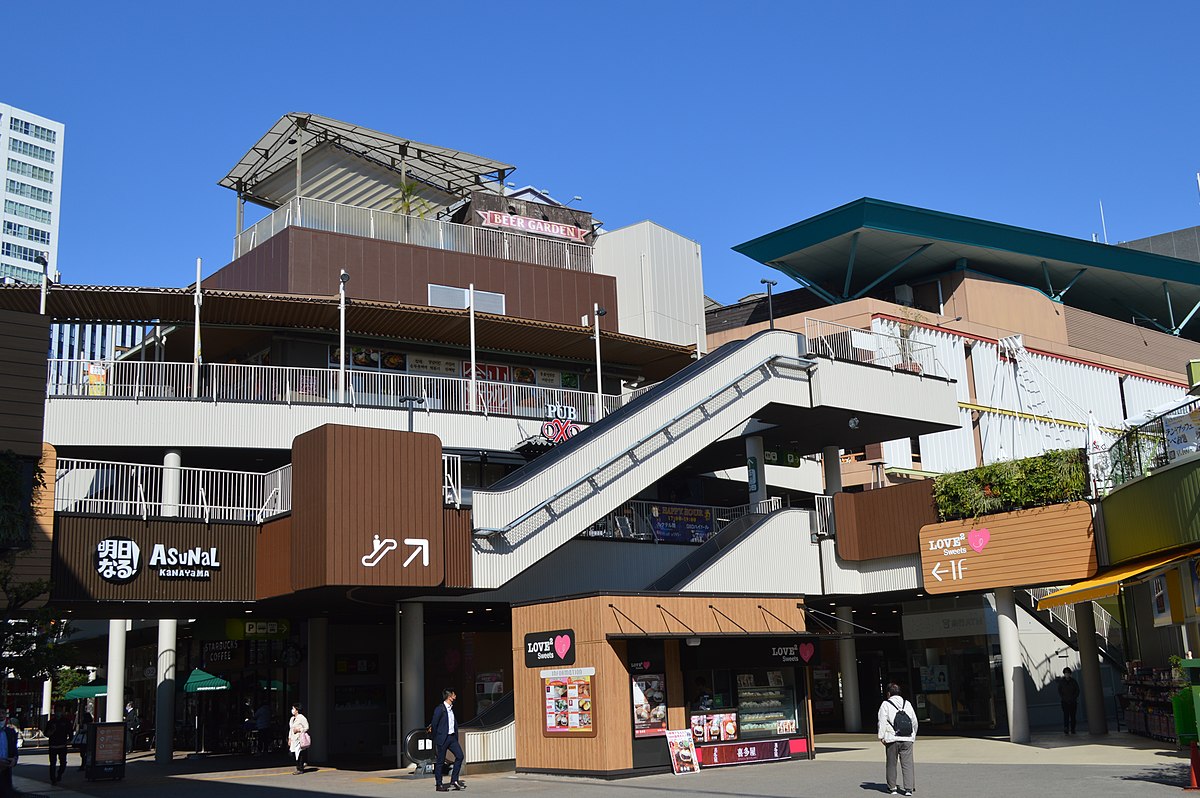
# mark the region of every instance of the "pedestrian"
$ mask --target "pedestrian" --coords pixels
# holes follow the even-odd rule
[[[1057,680],[1057,689],[1063,714],[1064,734],[1075,734],[1079,693],[1080,689],[1075,679],[1071,667],[1065,667],[1061,678]]]
[[[259,707],[255,711],[253,717],[255,733],[256,733],[256,753],[261,754],[266,753],[268,746],[268,738],[271,722],[271,711],[268,700],[264,695]]]
[[[48,741],[49,756],[48,754],[50,782],[53,786],[62,780],[67,764],[67,757],[73,735],[73,726],[60,707],[52,716],[45,729],[45,735]]]
[[[436,753],[435,768],[436,791],[465,790],[467,785],[459,779],[465,756],[458,740],[458,726],[453,709],[453,705],[456,699],[455,689],[448,688],[443,690],[443,702],[435,707],[430,725],[427,730],[433,735]],[[455,758],[449,787],[442,783],[445,760],[447,751],[452,752]]]
[[[311,745],[310,727],[306,717],[302,713],[302,705],[297,702],[292,704],[288,738],[288,747],[295,757],[296,761],[296,768],[292,775],[303,774],[306,770],[308,750]]]
[[[136,737],[140,728],[141,722],[133,702],[129,701],[126,705],[124,713],[125,729],[126,753],[132,753],[134,749]]]
[[[13,785],[13,770],[17,762],[19,754],[16,730],[9,725],[9,714],[6,708],[0,707],[0,798],[8,798],[16,795]]]
[[[86,768],[87,754],[87,736],[89,732],[89,728],[94,720],[93,716],[85,704],[79,716],[79,721],[75,737],[73,739],[73,744],[78,748],[81,759],[79,770],[83,772]]]
[[[878,738],[885,748],[886,778],[889,793],[910,796],[915,792],[915,776],[913,760],[913,748],[917,733],[916,715],[911,704],[903,698],[900,687],[895,683],[889,683],[886,689],[886,698],[882,701],[878,713]],[[898,759],[902,777],[903,789],[898,785],[896,769]]]

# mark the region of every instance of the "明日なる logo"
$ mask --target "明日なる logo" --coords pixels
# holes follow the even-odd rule
[[[95,562],[96,569],[102,579],[115,584],[124,584],[133,580],[141,569],[141,552],[136,542],[127,538],[114,537],[103,539],[97,544]]]

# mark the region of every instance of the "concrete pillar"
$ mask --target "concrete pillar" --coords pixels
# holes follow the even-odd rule
[[[400,605],[400,657],[398,661],[401,681],[400,708],[401,726],[400,743],[409,731],[427,726],[429,719],[424,703],[425,698],[424,667],[424,604],[417,602],[407,602]],[[466,689],[465,684],[457,689]]]
[[[857,733],[862,731],[862,717],[857,666],[856,641],[852,638],[844,638],[839,641],[839,654],[843,700],[844,724],[846,733]],[[851,607],[837,606],[836,610],[838,634],[848,635],[854,632]]]
[[[127,619],[109,620],[108,654],[106,683],[107,688],[105,722],[119,722],[123,720],[124,706],[125,666]]]
[[[1108,734],[1100,667],[1098,641],[1096,636],[1093,604],[1089,601],[1075,604],[1075,612],[1082,679],[1082,693],[1089,734],[1096,735]]]
[[[306,701],[302,699],[303,710],[313,731],[310,757],[314,764],[328,761],[329,751],[329,740],[332,724],[330,680],[331,674],[328,618],[309,618],[308,625],[308,695]],[[287,710],[290,716],[290,706]]]
[[[164,467],[161,492],[161,515],[168,517],[177,517],[179,513],[179,506],[181,498],[181,451],[172,449],[168,451],[164,457]]]
[[[177,619],[161,619],[158,623],[158,648],[156,668],[156,699],[155,722],[156,741],[155,758],[158,763],[167,763],[172,760],[174,735],[176,685],[177,641]]]
[[[745,439],[746,443],[746,455],[748,482],[748,502],[752,504],[766,500],[768,496],[767,486],[765,478],[764,445],[762,436],[750,436]]]
[[[840,449],[836,446],[827,446],[822,449],[822,461],[825,485],[825,495],[831,495],[842,492],[842,476],[840,458]]]
[[[1003,681],[1011,743],[1028,743],[1030,739],[1026,693],[1026,672],[1021,653],[1013,588],[997,588],[994,592],[1000,641]]]

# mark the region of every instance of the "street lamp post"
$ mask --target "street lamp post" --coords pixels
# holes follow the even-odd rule
[[[339,279],[339,371],[338,375],[339,403],[344,405],[345,401],[346,375],[346,342],[345,338],[346,328],[346,287],[350,279],[349,274],[342,268]]]
[[[595,347],[596,371],[596,405],[594,415],[595,420],[599,421],[603,415],[602,385],[601,376],[600,326],[599,318],[606,315],[606,309],[599,306],[598,303],[594,303],[594,312],[593,316]]]
[[[773,307],[772,288],[777,285],[777,281],[764,278],[759,281],[767,287],[767,293],[769,317],[769,328],[773,330],[775,328],[774,321]]]

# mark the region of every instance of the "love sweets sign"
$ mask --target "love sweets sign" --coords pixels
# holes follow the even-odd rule
[[[528,668],[573,665],[576,660],[575,632],[569,629],[527,634],[524,639],[525,647],[525,663]]]

